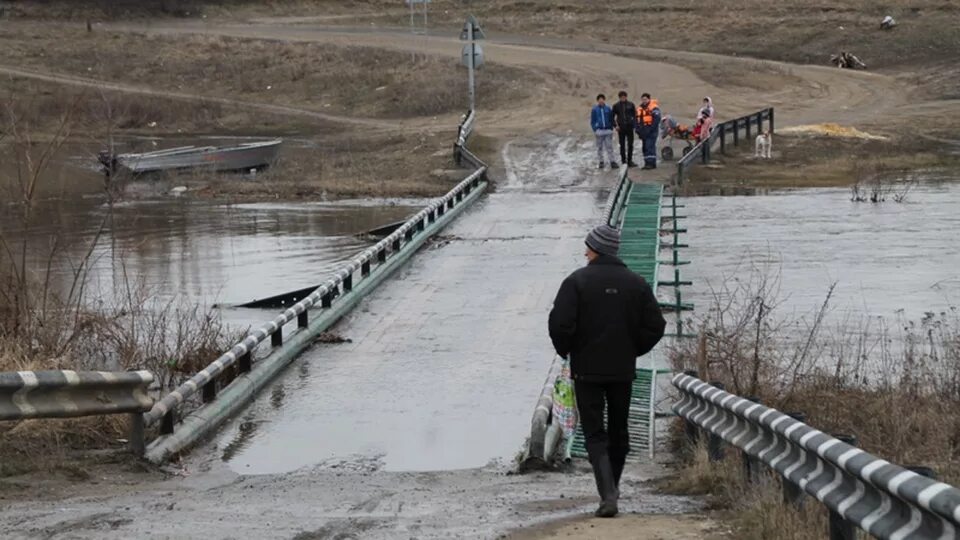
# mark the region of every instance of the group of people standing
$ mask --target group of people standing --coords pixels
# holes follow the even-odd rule
[[[597,149],[600,169],[604,169],[605,157],[613,169],[618,168],[613,151],[613,132],[618,134],[620,153],[620,164],[633,168],[639,166],[633,161],[634,143],[634,134],[641,142],[644,161],[643,169],[655,169],[657,165],[657,155],[656,148],[662,114],[658,102],[648,93],[642,93],[639,106],[628,100],[628,93],[621,90],[618,94],[618,100],[612,107],[606,104],[606,97],[602,94],[597,95],[597,103],[591,111],[591,127],[596,137]]]

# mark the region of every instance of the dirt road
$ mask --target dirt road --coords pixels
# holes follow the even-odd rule
[[[803,82],[764,93],[743,88],[720,88],[705,82],[684,65],[732,65],[758,67],[759,61],[710,54],[646,49],[639,51],[622,47],[570,42],[559,43],[545,39],[505,36],[502,40],[494,36],[483,43],[487,61],[532,69],[560,70],[574,75],[568,94],[552,92],[541,101],[496,111],[484,111],[485,131],[509,133],[583,128],[585,112],[597,91],[610,92],[621,85],[634,95],[649,90],[659,97],[666,111],[692,117],[704,95],[713,96],[721,117],[730,117],[771,105],[777,107],[778,120],[784,125],[816,123],[829,121],[854,124],[876,121],[881,113],[889,124],[891,115],[910,116],[907,111],[891,109],[888,101],[907,93],[908,88],[891,76],[825,67],[766,62],[761,64],[786,71]],[[386,29],[375,31],[311,25],[208,23],[185,22],[172,24],[133,25],[129,24],[109,26],[112,30],[167,34],[199,34],[268,39],[374,46],[422,53],[458,57],[461,42],[453,35],[416,36]],[[925,107],[950,108],[950,102],[928,102]],[[638,53],[657,60],[633,58],[624,55]]]
[[[556,519],[567,519],[587,513],[595,504],[591,475],[582,469],[570,474],[511,475],[503,466],[463,471],[411,473],[387,473],[376,470],[376,463],[345,459],[284,475],[238,476],[216,462],[200,465],[204,469],[189,476],[122,488],[122,497],[103,486],[91,485],[70,500],[40,501],[11,500],[0,507],[0,536],[6,539],[49,539],[58,538],[106,540],[137,538],[174,539],[397,539],[496,538],[511,531],[538,526]],[[624,514],[671,515],[698,511],[699,505],[690,499],[654,494],[646,482],[658,474],[657,467],[632,466],[625,474],[621,507]]]

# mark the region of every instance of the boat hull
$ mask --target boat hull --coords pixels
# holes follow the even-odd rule
[[[168,150],[138,154],[121,154],[115,157],[116,169],[136,174],[141,174],[153,172],[201,169],[212,171],[229,171],[259,169],[273,164],[277,160],[281,139],[263,142],[249,143],[227,148],[207,147],[184,147]]]

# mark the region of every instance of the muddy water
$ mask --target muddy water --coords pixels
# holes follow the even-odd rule
[[[788,191],[755,196],[695,196],[685,200],[690,249],[684,253],[694,264],[684,268],[684,276],[694,280],[690,298],[699,310],[711,308],[713,292],[721,290],[725,281],[732,287],[735,279],[745,280],[754,269],[764,269],[772,278],[779,274],[780,314],[805,317],[809,322],[824,301],[831,283],[836,285],[825,321],[835,327],[847,320],[858,323],[868,318],[919,320],[926,312],[938,313],[960,303],[960,204],[960,183],[957,178],[931,178],[909,192],[903,204],[889,200],[881,204],[851,202],[849,189],[823,189]]]
[[[51,272],[55,287],[65,290],[70,286],[74,268],[92,246],[86,299],[109,304],[130,287],[155,300],[178,300],[190,304],[229,306],[320,283],[341,264],[371,244],[355,234],[402,219],[417,209],[423,201],[310,203],[236,204],[169,199],[117,203],[112,208],[97,198],[72,197],[40,204],[35,225],[24,232],[10,211],[0,214],[0,228],[15,243],[27,236],[30,255],[28,265],[38,276],[43,274],[51,245],[58,245]],[[277,311],[226,309],[222,312],[227,323],[243,326],[265,322]]]
[[[0,153],[0,232],[18,253],[26,239],[29,270],[42,281],[49,261],[53,287],[64,292],[70,288],[77,265],[90,253],[85,300],[109,305],[131,288],[141,297],[162,302],[173,300],[186,304],[229,306],[321,283],[338,266],[372,243],[355,235],[405,218],[426,204],[423,200],[355,201],[260,204],[232,204],[170,195],[171,180],[146,177],[126,185],[124,200],[108,206],[103,195],[103,180],[95,158],[99,145],[88,141],[69,142],[58,150],[40,178],[34,217],[25,231],[15,201],[21,198],[15,162],[9,152]],[[129,137],[119,143],[124,151],[189,144],[232,144],[245,137],[190,137],[161,139]],[[234,326],[264,323],[275,315],[276,310],[223,309],[224,319]],[[308,141],[287,138],[284,149],[304,148]]]
[[[546,319],[558,286],[567,274],[583,264],[583,237],[600,219],[608,188],[616,182],[615,172],[594,170],[589,146],[568,138],[512,143],[502,153],[507,173],[503,183],[443,231],[443,239],[419,254],[334,328],[351,343],[317,345],[305,353],[246,411],[218,435],[215,452],[232,468],[241,473],[277,473],[310,467],[371,466],[392,470],[443,470],[481,467],[494,460],[509,464],[529,435],[532,410],[554,354],[546,329]]]

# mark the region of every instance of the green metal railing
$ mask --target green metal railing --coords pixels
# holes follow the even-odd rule
[[[656,289],[658,282],[661,220],[661,203],[664,187],[660,184],[650,184],[634,183],[627,180],[623,187],[624,192],[618,196],[618,203],[611,215],[611,225],[619,227],[621,232],[620,257],[630,269],[641,276]],[[661,372],[669,374],[669,370],[658,370],[651,368],[637,368],[632,393],[629,420],[630,445],[635,451],[630,454],[635,458],[641,454],[638,450],[651,451],[653,447],[656,392],[656,375]],[[574,437],[570,441],[570,456],[587,457],[582,430],[579,425]]]

